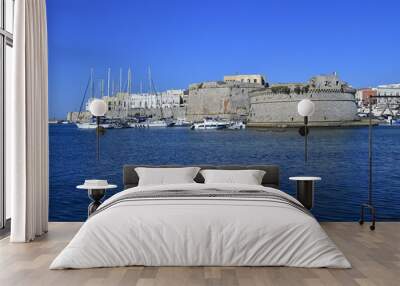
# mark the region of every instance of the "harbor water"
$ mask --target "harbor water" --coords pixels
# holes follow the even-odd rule
[[[315,206],[312,211],[319,221],[354,221],[359,219],[360,205],[368,199],[368,128],[312,128],[309,137],[309,161],[305,165],[304,158],[304,138],[299,135],[297,129],[249,129],[237,131],[227,130],[190,130],[186,128],[110,129],[100,138],[100,161],[96,160],[96,130],[82,130],[71,124],[49,125],[50,141],[50,221],[84,221],[87,217],[87,207],[90,202],[86,191],[75,188],[86,179],[106,179],[110,182],[118,185],[117,190],[107,191],[107,197],[123,189],[122,182],[122,169],[124,164],[144,164],[153,165],[176,164],[188,165],[205,164],[276,164],[280,166],[281,190],[295,196],[296,189],[295,182],[289,181],[290,176],[305,175],[320,176],[323,180],[316,183]],[[400,128],[380,126],[373,129],[373,203],[377,206],[377,220],[400,220]]]

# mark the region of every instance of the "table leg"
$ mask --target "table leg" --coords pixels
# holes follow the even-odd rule
[[[98,207],[99,207],[101,203],[101,199],[105,196],[105,189],[90,189],[88,190],[88,194],[89,198],[93,201],[89,204],[88,209],[88,216],[89,216],[94,212],[95,212]]]
[[[297,181],[297,198],[306,208],[310,210],[313,207],[314,203],[314,181],[309,181],[305,180],[307,181]]]

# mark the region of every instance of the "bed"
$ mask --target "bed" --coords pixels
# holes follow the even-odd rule
[[[124,191],[118,193],[106,200],[84,224],[72,240],[50,265],[50,269],[109,267],[140,265],[149,266],[273,266],[351,268],[350,263],[327,235],[310,212],[291,196],[279,190],[279,166],[198,166],[202,169],[264,170],[265,174],[262,178],[261,185],[227,184],[204,184],[204,179],[200,173],[195,178],[195,183],[145,186],[138,186],[139,177],[134,168],[139,166],[128,165],[123,168]]]

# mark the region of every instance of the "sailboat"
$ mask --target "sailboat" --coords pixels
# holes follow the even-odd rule
[[[83,103],[84,105],[86,95],[89,88],[90,86],[91,90],[91,98],[94,99],[94,83],[93,74],[94,72],[92,68],[89,81],[84,93],[80,108],[78,115],[78,119],[76,123],[76,126],[80,129],[95,129],[97,128],[97,124],[95,119],[93,118],[88,122],[80,122],[80,115],[82,111]],[[101,122],[99,126],[106,129],[111,128],[112,128],[111,124]]]
[[[57,124],[60,122],[55,118],[55,114],[53,114],[53,118],[48,120],[48,124]]]
[[[175,122],[171,119],[168,119],[164,118],[164,116],[162,106],[162,94],[160,95],[161,99],[159,101],[159,96],[156,89],[153,81],[151,75],[151,70],[149,66],[148,72],[149,80],[150,92],[152,92],[153,91],[156,97],[156,108],[160,107],[160,110],[161,118],[157,120],[149,119],[145,122],[145,125],[150,128],[158,127],[156,128],[165,127],[170,127],[174,126]]]

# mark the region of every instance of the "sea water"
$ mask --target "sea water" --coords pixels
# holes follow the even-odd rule
[[[77,190],[76,186],[83,183],[85,179],[106,179],[111,183],[119,185],[117,189],[107,191],[107,197],[123,189],[122,170],[124,164],[148,164],[153,165],[176,164],[188,165],[205,164],[276,164],[280,166],[280,184],[281,190],[295,196],[296,183],[287,179],[291,176],[304,175],[319,176],[323,179],[315,184],[315,205],[312,212],[319,221],[353,221],[359,219],[360,205],[368,200],[368,127],[348,128],[311,128],[308,140],[308,163],[304,162],[304,138],[299,135],[297,129],[283,129],[209,130],[191,130],[183,128],[127,129],[109,129],[100,139],[100,161],[96,157],[96,130],[82,130],[70,125],[50,125],[50,221],[84,221],[87,217],[87,207],[90,201],[85,190]],[[382,220],[400,220],[400,128],[380,126],[373,128],[373,202],[377,208],[377,219]]]

